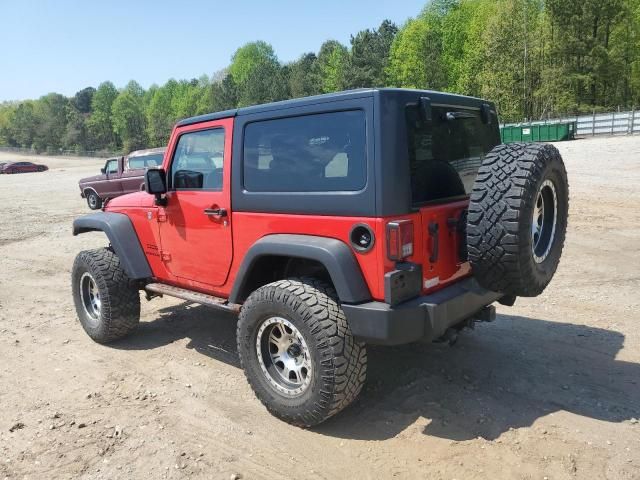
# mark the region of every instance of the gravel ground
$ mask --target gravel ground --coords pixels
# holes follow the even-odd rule
[[[92,343],[77,323],[70,292],[70,268],[77,251],[106,244],[100,233],[71,237],[71,219],[89,211],[78,193],[77,179],[97,172],[102,160],[36,157],[52,168],[46,172],[0,177],[0,478],[221,478],[314,478],[543,479],[604,478],[618,480],[640,478],[640,368],[640,136],[581,140],[558,144],[567,164],[570,184],[570,220],[565,251],[556,277],[544,294],[536,299],[519,299],[513,308],[499,306],[497,321],[463,333],[454,348],[442,344],[370,349],[369,379],[357,403],[314,431],[294,428],[271,417],[252,394],[239,367],[234,338],[235,318],[177,300],[163,299],[143,303],[142,325],[133,336],[108,347]],[[0,162],[16,158],[0,153]]]

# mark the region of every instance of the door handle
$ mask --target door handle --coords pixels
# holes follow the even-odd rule
[[[204,209],[204,211],[205,215],[210,216],[216,218],[222,218],[227,216],[227,210],[223,208],[206,208],[208,209]]]

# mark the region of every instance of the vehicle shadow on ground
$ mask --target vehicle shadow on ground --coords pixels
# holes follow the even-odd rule
[[[343,438],[378,440],[393,438],[415,422],[424,434],[460,441],[481,437],[493,440],[509,429],[530,426],[539,418],[561,410],[608,422],[619,422],[640,416],[640,364],[615,360],[624,343],[624,336],[618,332],[572,324],[516,316],[500,315],[493,324],[479,324],[474,331],[464,331],[453,348],[443,344],[413,345],[397,347],[369,347],[368,381],[360,397],[350,408],[314,429],[317,433]],[[188,346],[211,358],[239,367],[235,338],[235,316],[186,303],[161,309],[157,320],[143,323],[135,335],[113,346],[124,349],[150,349],[162,346],[183,338],[190,338]]]

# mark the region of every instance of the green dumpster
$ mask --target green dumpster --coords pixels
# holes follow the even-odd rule
[[[577,124],[574,120],[573,122],[553,123],[531,124],[506,125],[501,128],[501,138],[503,143],[524,142],[552,142],[568,140],[574,140],[575,136]]]

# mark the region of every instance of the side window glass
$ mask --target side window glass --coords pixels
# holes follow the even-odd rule
[[[186,133],[180,136],[172,161],[170,175],[171,185],[174,190],[192,190],[196,189],[222,191],[223,175],[224,129],[217,128],[215,129]]]
[[[312,192],[335,191],[358,191],[366,185],[366,134],[365,113],[360,110],[351,110],[275,119],[263,120],[250,123],[245,126],[243,180],[244,186],[248,191],[263,192]]]
[[[118,169],[117,160],[112,160],[107,163],[106,170],[107,173],[117,173],[118,171]]]
[[[133,157],[128,160],[128,165],[129,169],[140,169],[144,168],[145,164],[144,157]]]

